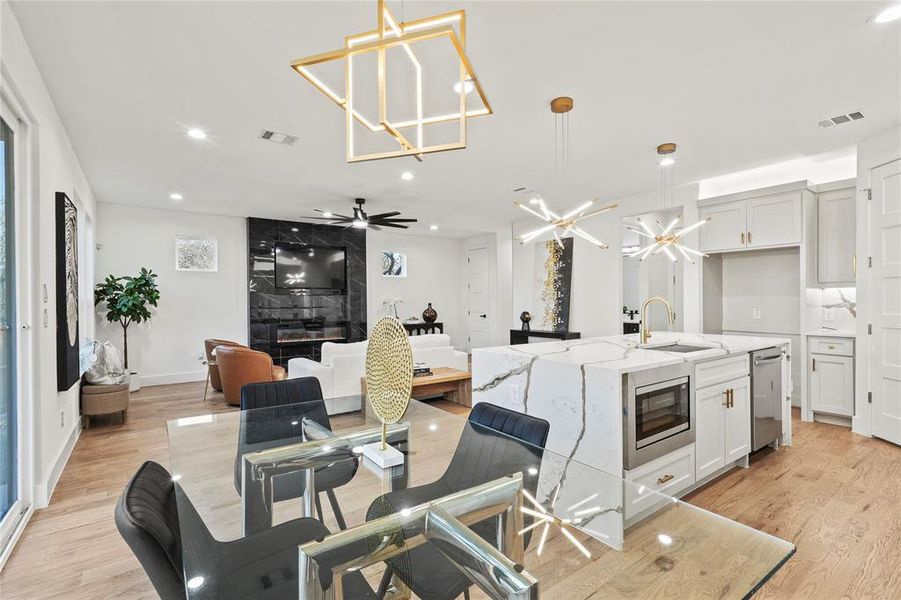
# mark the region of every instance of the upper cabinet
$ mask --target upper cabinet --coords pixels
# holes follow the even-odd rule
[[[852,187],[821,192],[817,199],[817,283],[828,286],[854,286],[856,277],[856,190]]]
[[[802,240],[802,189],[772,193],[772,188],[756,196],[751,192],[700,202],[700,216],[711,220],[700,229],[700,250],[707,252],[719,252],[800,244]]]

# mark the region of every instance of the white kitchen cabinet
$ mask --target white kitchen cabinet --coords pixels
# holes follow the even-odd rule
[[[854,415],[854,341],[850,339],[836,338],[811,337],[808,341],[809,353],[808,379],[811,410],[816,412],[849,417]]]
[[[733,202],[731,203],[713,205],[700,209],[700,215],[702,219],[710,218],[709,222],[700,227],[700,247],[702,251],[713,252],[745,248],[746,224],[746,209],[745,202]]]
[[[817,200],[817,282],[826,285],[854,285],[856,277],[856,188],[848,188],[821,193]]]
[[[802,201],[807,186],[792,185],[747,192],[702,201],[699,205],[700,217],[711,220],[699,229],[700,250],[707,252],[720,252],[794,245],[802,242]]]
[[[750,377],[746,376],[728,383],[731,393],[731,406],[724,409],[725,456],[724,463],[727,464],[751,453],[750,408]]]
[[[747,247],[752,248],[768,247],[791,244],[797,244],[801,243],[802,225],[801,194],[797,192],[778,194],[747,200]]]
[[[696,391],[696,427],[695,450],[696,480],[698,481],[716,472],[726,465],[750,453],[751,440],[750,433],[750,377],[746,375],[741,377]]]

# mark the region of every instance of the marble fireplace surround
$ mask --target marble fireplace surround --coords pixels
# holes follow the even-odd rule
[[[247,219],[248,235],[248,340],[251,348],[271,354],[275,364],[287,367],[287,360],[299,356],[319,361],[321,342],[278,343],[278,328],[315,331],[325,328],[345,328],[347,343],[365,340],[367,335],[366,282],[366,230],[251,217]],[[285,243],[346,248],[347,282],[346,293],[277,289],[274,280],[274,250],[276,242]]]

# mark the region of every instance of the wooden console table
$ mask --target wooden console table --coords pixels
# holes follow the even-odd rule
[[[580,332],[562,331],[532,330],[510,329],[510,345],[528,344],[528,337],[536,337],[563,340],[580,339]]]
[[[421,335],[439,333],[443,333],[443,322],[437,322],[429,323],[425,322],[415,322],[411,323],[402,323],[409,336],[417,335]]]
[[[470,372],[444,367],[432,368],[432,375],[426,376],[414,377],[411,396],[415,399],[421,399],[442,394],[445,399],[467,407],[471,407],[471,399],[472,393]],[[364,375],[361,379],[363,396],[366,394],[366,380]]]

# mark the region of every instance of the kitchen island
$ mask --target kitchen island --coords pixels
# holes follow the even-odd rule
[[[547,449],[636,484],[636,488],[679,496],[737,466],[746,466],[750,447],[750,352],[770,348],[781,355],[783,379],[782,399],[789,397],[790,384],[787,366],[789,340],[741,336],[655,332],[647,344],[641,345],[638,334],[476,349],[472,356],[473,405],[484,401],[546,419],[550,425]],[[684,448],[636,468],[625,469],[627,443],[624,395],[631,373],[653,378],[655,368],[666,374],[673,365],[682,365],[692,378],[691,421],[697,443],[686,443]],[[651,505],[639,499],[630,499],[629,489],[605,493],[604,519],[609,521],[612,532],[641,517]],[[543,469],[539,492],[547,497],[567,474]],[[782,434],[777,444],[791,444],[790,402],[782,402]],[[685,352],[685,346],[701,347],[698,351]]]

